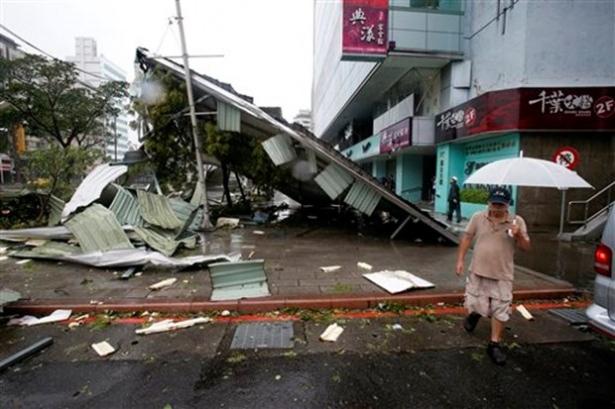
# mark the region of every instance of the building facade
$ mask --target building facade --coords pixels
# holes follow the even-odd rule
[[[80,69],[79,74],[81,80],[95,87],[99,86],[106,81],[126,81],[126,75],[124,71],[103,55],[99,55],[97,49],[97,44],[95,39],[86,37],[77,37],[75,40],[75,55],[66,58],[66,60],[73,63]],[[110,135],[106,140],[105,153],[108,158],[112,160],[122,160],[126,151],[129,149],[129,118],[125,110],[121,110],[117,117],[104,118],[107,134]]]
[[[314,133],[329,142],[385,183],[391,183],[397,194],[411,201],[427,203],[434,199],[434,211],[446,213],[448,180],[455,175],[461,183],[477,169],[495,160],[518,156],[522,150],[525,156],[561,161],[573,157],[575,170],[598,189],[615,180],[615,3],[595,0],[571,0],[564,2],[543,2],[519,0],[495,0],[490,2],[430,0],[341,0],[336,2],[315,0],[313,102]],[[533,188],[513,188],[514,210],[524,215],[530,224],[556,224],[559,219],[559,192]],[[485,205],[485,187],[464,186],[462,190],[462,213],[465,218]],[[373,26],[385,32],[385,51],[371,52],[378,39],[370,35]],[[570,191],[569,199],[586,199],[592,192]],[[347,53],[354,29],[359,52]],[[379,7],[386,13],[375,21],[372,10]]]

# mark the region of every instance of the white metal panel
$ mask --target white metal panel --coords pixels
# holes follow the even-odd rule
[[[275,165],[278,166],[293,161],[297,156],[289,136],[285,134],[279,134],[262,142],[262,146]]]

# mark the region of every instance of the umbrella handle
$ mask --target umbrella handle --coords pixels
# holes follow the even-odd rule
[[[509,237],[513,238],[514,237],[511,229],[508,229],[507,232]],[[515,225],[516,225],[516,218],[514,218],[512,224]]]

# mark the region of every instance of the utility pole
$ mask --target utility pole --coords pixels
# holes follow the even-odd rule
[[[213,225],[211,224],[208,205],[205,176],[202,155],[202,142],[198,127],[194,99],[192,89],[191,74],[189,65],[189,61],[183,24],[183,19],[181,9],[180,0],[175,0],[176,4],[178,27],[179,29],[186,85],[191,125],[195,147],[198,172],[198,183],[202,191],[203,204],[203,218],[201,226],[203,231],[209,231],[213,230]]]
[[[116,163],[118,159],[117,154],[117,142],[118,144],[117,135],[117,115],[114,115],[114,160]]]

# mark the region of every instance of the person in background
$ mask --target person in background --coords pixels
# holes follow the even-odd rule
[[[457,276],[463,276],[465,256],[474,241],[474,249],[465,288],[465,306],[469,313],[462,324],[467,332],[473,332],[481,317],[491,317],[491,335],[486,352],[496,365],[505,365],[506,356],[501,344],[504,327],[510,316],[514,273],[514,254],[516,247],[526,251],[530,249],[530,241],[524,219],[509,213],[511,194],[506,188],[496,187],[490,193],[487,210],[475,213],[468,224],[465,234],[459,246],[456,270]]]
[[[457,177],[453,176],[450,181],[450,184],[448,196],[448,206],[447,221],[452,222],[453,212],[455,212],[457,217],[456,216],[457,224],[461,222],[460,192],[460,189],[458,185],[458,181]]]

